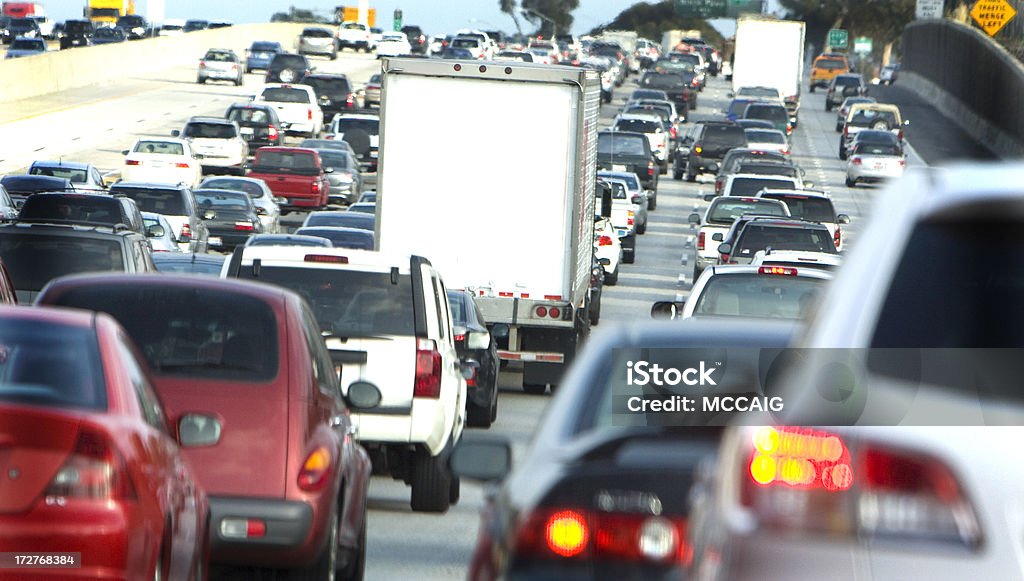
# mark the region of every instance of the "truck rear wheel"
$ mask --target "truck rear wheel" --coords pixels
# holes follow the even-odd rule
[[[451,504],[451,476],[444,465],[441,456],[432,456],[425,450],[420,449],[414,455],[414,461],[412,479],[411,506],[414,511],[440,513],[446,512]]]

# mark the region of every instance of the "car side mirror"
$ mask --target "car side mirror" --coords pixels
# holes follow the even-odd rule
[[[323,169],[324,173],[328,173],[329,174],[334,172],[334,168],[332,167],[328,167]]]
[[[638,194],[634,194],[631,198],[631,203],[634,204],[640,204],[642,203],[642,199],[640,195]]]
[[[723,254],[726,255],[730,254],[732,249],[732,245],[728,243],[723,243],[718,246],[717,250],[719,254]]]
[[[719,232],[712,234],[712,241],[718,242],[722,242],[724,239],[724,234],[720,232]]]
[[[161,224],[155,224],[150,226],[146,230],[146,236],[156,238],[162,237],[167,233]]]
[[[691,224],[696,224],[694,225],[700,224],[701,220],[700,215],[697,213],[691,213],[688,217],[688,222]]]
[[[211,220],[215,218],[216,217],[216,213],[212,210],[205,210],[202,214],[202,219],[205,220]]]
[[[650,315],[652,319],[670,320],[675,319],[678,314],[678,309],[676,303],[671,301],[658,301],[653,304],[650,311]]]
[[[490,333],[486,331],[471,331],[467,333],[466,344],[467,349],[472,349],[477,350],[488,349],[490,346]]]
[[[183,448],[212,446],[218,443],[221,435],[221,423],[216,417],[202,414],[185,414],[178,420],[178,441]]]
[[[908,119],[906,120],[904,120],[903,123],[904,126],[910,126],[910,120]]]
[[[849,224],[851,221],[850,216],[846,214],[839,214],[837,218],[839,224]]]
[[[179,130],[172,130],[170,134],[171,134],[172,137],[179,137],[181,133]]]
[[[715,199],[716,195],[712,193],[707,193],[709,194],[704,194],[703,199],[706,201],[712,201]]]
[[[456,477],[483,482],[495,482],[504,479],[512,469],[512,453],[511,446],[508,440],[500,436],[477,434],[465,434],[456,446],[449,459],[449,469]]]
[[[813,187],[815,185],[811,182],[805,181],[804,184],[804,189],[808,189]]]
[[[127,155],[131,152],[130,151],[126,149],[127,150],[122,150],[121,153],[123,155]]]
[[[275,196],[274,195],[273,200],[276,204],[282,205],[283,204],[287,204],[288,202],[287,198],[286,198],[279,196]]]
[[[373,409],[379,405],[382,398],[380,390],[375,384],[365,381],[356,381],[349,385],[345,399],[348,406],[356,411]]]

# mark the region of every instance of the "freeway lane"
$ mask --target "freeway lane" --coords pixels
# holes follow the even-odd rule
[[[176,68],[162,74],[105,87],[86,89],[5,106],[0,116],[0,130],[6,138],[0,145],[0,173],[15,172],[36,159],[61,157],[92,162],[105,169],[120,168],[121,151],[140,135],[167,135],[192,115],[221,115],[229,103],[246,100],[261,82],[259,75],[248,75],[244,87],[237,88],[226,84],[197,85],[193,68]],[[367,579],[463,579],[477,533],[479,511],[485,494],[480,486],[464,483],[461,502],[444,516],[413,514],[408,506],[409,490],[403,483],[375,477],[370,490]],[[692,283],[693,231],[687,221],[689,213],[707,208],[701,194],[710,188],[710,175],[695,184],[673,180],[670,174],[661,176],[658,209],[650,214],[648,233],[639,238],[636,264],[622,266],[619,285],[605,288],[602,322],[594,332],[614,332],[617,324],[647,319],[651,301],[686,298]],[[834,132],[835,113],[825,113],[821,93],[804,95],[801,123],[794,136],[794,156],[808,172],[807,180],[833,193],[839,211],[850,214],[854,221],[844,231],[852,245],[870,214],[871,201],[880,189],[872,187],[845,188],[843,163],[836,156],[838,134]],[[512,439],[517,453],[522,453],[548,401],[547,396],[523,395],[516,373],[502,374],[498,421],[491,430]],[[315,60],[322,72],[346,72],[357,83],[365,82],[378,67],[372,56],[344,52],[337,61]],[[956,142],[947,121],[922,111],[908,132],[911,143],[917,140]],[[728,84],[721,77],[710,82],[692,116],[694,120],[720,118],[727,101]],[[614,102],[602,108],[604,126],[608,124],[632,89],[632,83],[617,90]],[[883,100],[890,94],[903,99],[894,89],[872,87],[872,91]],[[927,159],[933,150],[923,142],[919,149]],[[910,165],[924,164],[920,156],[912,153]]]

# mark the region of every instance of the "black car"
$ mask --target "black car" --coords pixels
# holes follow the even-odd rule
[[[374,232],[367,230],[355,228],[318,226],[300,228],[295,231],[295,235],[310,236],[328,239],[335,248],[349,248],[363,250],[374,250]]]
[[[489,428],[496,419],[498,406],[498,383],[499,361],[496,344],[492,339],[482,314],[475,301],[473,293],[463,290],[448,290],[447,295],[452,318],[455,346],[461,361],[473,369],[473,374],[467,380],[467,422],[469,426]]]
[[[8,44],[18,37],[41,38],[42,36],[38,22],[30,18],[12,18],[7,26],[11,39]]]
[[[859,74],[850,73],[838,75],[832,79],[828,86],[825,101],[825,111],[829,112],[835,107],[839,107],[847,97],[866,96],[868,93],[868,88],[864,81],[863,77]]]
[[[17,207],[21,207],[27,197],[35,193],[72,190],[76,189],[70,179],[51,176],[33,175],[7,175],[0,179],[0,185],[5,188]]]
[[[659,173],[656,162],[650,147],[650,142],[643,133],[604,130],[598,133],[597,158],[597,167],[602,170],[632,172],[639,176],[644,189],[657,191]]]
[[[204,30],[208,29],[210,25],[209,21],[196,19],[192,19],[186,21],[184,28],[185,33],[192,32]]]
[[[425,54],[428,47],[427,39],[421,27],[414,25],[406,25],[401,28],[401,32],[406,35],[413,53]]]
[[[14,38],[11,34],[8,27],[12,19],[10,16],[0,15],[0,42],[5,45],[10,44]]]
[[[225,255],[190,253],[166,252],[159,252],[153,254],[153,261],[157,271],[171,273],[219,276],[226,257]]]
[[[26,199],[19,213],[17,221],[21,223],[53,223],[109,226],[116,230],[127,229],[145,235],[146,231],[142,216],[135,202],[129,198],[90,193],[49,192],[34,194]]]
[[[225,116],[228,120],[235,121],[239,126],[240,134],[249,146],[250,154],[254,154],[256,149],[266,146],[279,146],[284,144],[286,130],[279,119],[274,106],[259,104],[233,104],[227,110]]]
[[[132,230],[93,226],[13,223],[0,226],[0,257],[7,266],[20,304],[30,304],[42,288],[52,279],[68,275],[87,272],[150,272],[155,270],[150,243],[144,236]]]
[[[367,214],[358,212],[338,211],[317,211],[309,214],[302,226],[304,227],[323,226],[354,228],[362,229],[371,231],[375,231],[375,216],[371,214]]]
[[[312,73],[313,68],[306,56],[292,53],[276,53],[268,66],[265,78],[265,83],[295,83],[300,82],[308,75]]]
[[[667,73],[647,71],[640,80],[639,86],[648,89],[655,89],[664,91],[672,102],[679,108],[683,108],[687,111],[697,110],[697,95],[698,91],[694,84],[695,73],[686,71]]]
[[[622,332],[593,335],[557,390],[518,465],[512,468],[511,444],[505,437],[466,432],[451,456],[451,471],[460,477],[497,484],[481,512],[482,521],[467,578],[478,579],[686,579],[690,555],[687,532],[692,487],[703,463],[714,455],[725,427],[702,412],[644,412],[639,404],[667,400],[683,390],[626,384],[627,363],[648,360],[680,370],[728,359],[728,369],[715,369],[716,386],[687,393],[749,394],[763,391],[758,379],[762,362],[787,344],[795,330],[792,324],[743,321],[695,320],[683,324],[662,321],[633,326]]]
[[[119,17],[116,24],[116,28],[123,30],[129,40],[136,40],[152,36],[150,25],[142,15],[127,15]]]
[[[698,124],[694,132],[687,136],[692,140],[689,147],[685,172],[687,182],[695,182],[698,175],[704,172],[718,172],[718,164],[729,150],[736,148],[746,148],[748,144],[746,134],[743,128],[733,122],[719,122],[709,121]]]
[[[63,50],[74,47],[87,46],[91,45],[94,31],[94,27],[92,22],[88,20],[69,20],[64,23],[64,28],[59,38],[60,49]]]
[[[111,27],[104,27],[96,30],[91,41],[93,45],[99,45],[124,42],[128,40],[128,35],[123,29]]]
[[[192,191],[197,203],[203,214],[210,238],[220,238],[219,250],[229,251],[240,245],[244,245],[250,236],[264,232],[251,198],[246,193],[235,190],[202,189]]]
[[[324,125],[329,124],[336,114],[352,109],[356,107],[356,94],[347,76],[342,74],[317,74],[308,74],[300,83],[312,87],[317,97],[318,103],[323,113]]]

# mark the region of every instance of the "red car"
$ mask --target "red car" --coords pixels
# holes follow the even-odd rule
[[[274,196],[284,197],[288,204],[282,204],[282,211],[300,208],[311,209],[320,209],[327,205],[330,185],[325,168],[318,153],[314,149],[287,147],[261,147],[256,152],[247,177],[261,179],[266,182]]]
[[[84,579],[205,579],[209,513],[208,501],[172,434],[144,364],[122,328],[109,316],[81,311],[0,306],[0,553],[8,553],[0,577],[20,580],[65,578]],[[13,553],[79,553],[76,569],[9,569]],[[51,562],[60,563],[61,556],[49,555]]]
[[[279,287],[242,281],[169,275],[118,275],[100,274],[61,278],[51,283],[38,298],[38,304],[72,306],[109,313],[124,325],[152,367],[156,386],[183,440],[200,446],[185,451],[210,499],[211,522],[210,557],[212,563],[279,568],[306,568],[311,577],[325,580],[332,569],[341,577],[361,578],[365,559],[366,499],[371,466],[367,453],[355,440],[346,400],[355,408],[360,394],[350,385],[347,399],[341,391],[336,370],[311,310],[300,295]],[[364,382],[377,399],[363,406],[372,407],[379,403],[380,391]]]

